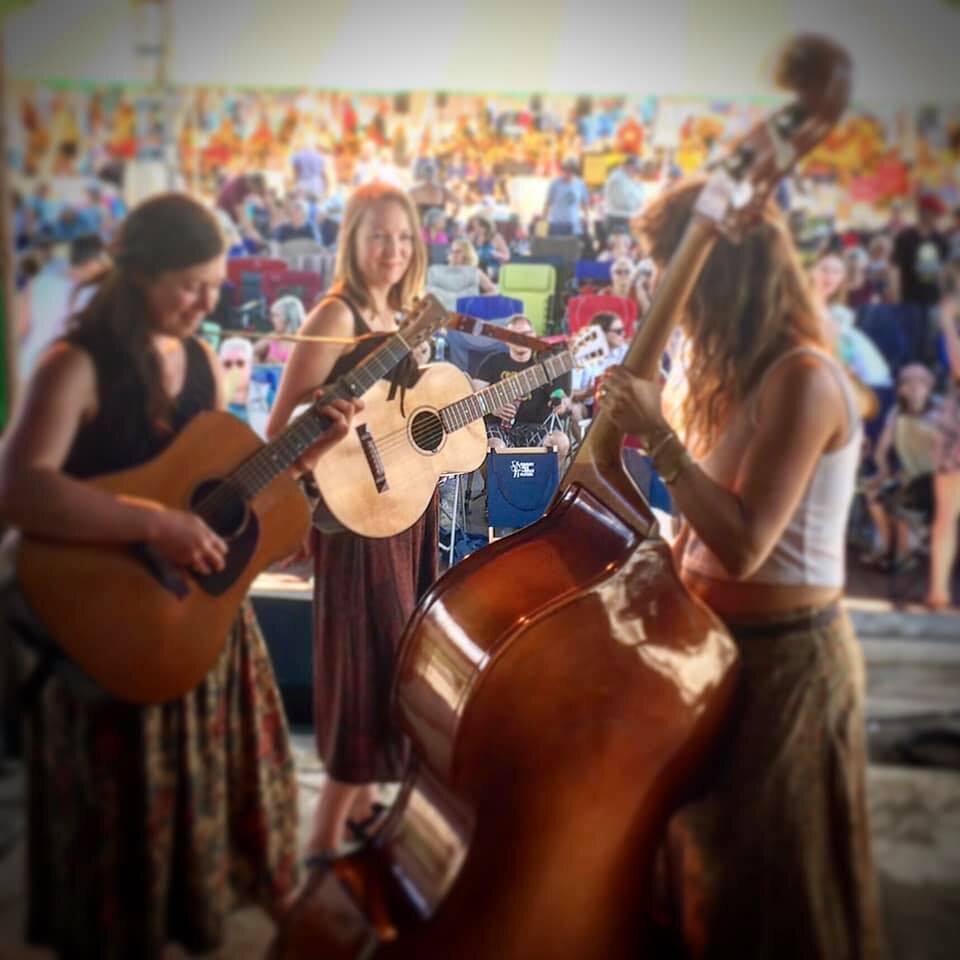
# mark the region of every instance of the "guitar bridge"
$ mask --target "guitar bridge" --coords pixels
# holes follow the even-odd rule
[[[365,457],[378,493],[382,493],[389,488],[382,460],[376,445],[376,441],[370,433],[365,424],[356,427],[356,431]]]

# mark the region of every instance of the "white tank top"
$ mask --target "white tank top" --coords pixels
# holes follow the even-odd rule
[[[808,347],[800,347],[786,353],[765,372],[756,396],[753,415],[767,377],[783,361],[800,353],[811,353],[821,358],[836,377],[846,400],[848,423],[848,439],[840,448],[822,454],[815,467],[807,488],[777,543],[759,569],[740,582],[763,584],[842,587],[845,579],[845,552],[847,523],[861,451],[862,427],[852,387],[839,365],[823,351]],[[714,579],[731,580],[730,574],[691,529],[683,560],[686,568]]]

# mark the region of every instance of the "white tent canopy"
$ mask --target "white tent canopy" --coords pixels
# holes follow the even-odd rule
[[[862,103],[909,104],[954,102],[957,98],[960,6],[950,0],[709,0],[480,0],[468,3],[449,0],[170,0],[173,7],[169,79],[172,83],[277,87],[303,86],[349,90],[408,90],[545,91],[732,96],[752,96],[773,93],[763,67],[780,41],[795,30],[815,30],[832,35],[851,50],[857,69],[855,98]],[[152,79],[151,62],[135,50],[157,36],[155,6],[128,0],[39,0],[9,16],[5,30],[7,73],[17,79],[142,83]]]

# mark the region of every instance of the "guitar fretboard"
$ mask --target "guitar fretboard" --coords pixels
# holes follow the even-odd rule
[[[453,432],[487,415],[492,415],[505,404],[520,398],[572,369],[574,363],[573,356],[568,352],[564,352],[506,378],[441,409],[439,413],[445,432]]]
[[[265,445],[241,464],[224,481],[232,491],[249,501],[265,488],[279,475],[290,468],[298,458],[323,436],[331,422],[326,416],[321,415],[315,405],[311,405],[276,438]],[[338,380],[324,395],[324,402],[361,396],[379,379],[395,368],[409,352],[409,346],[401,333],[395,333],[366,359]],[[199,504],[197,512],[203,516],[208,508],[206,502]],[[216,500],[216,493],[209,499]]]

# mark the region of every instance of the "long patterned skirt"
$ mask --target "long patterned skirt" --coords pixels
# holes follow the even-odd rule
[[[864,668],[862,654],[847,616],[833,607],[819,615],[780,623],[773,619],[731,628],[742,658],[740,702],[728,753],[708,795],[682,809],[671,821],[662,865],[667,876],[669,921],[687,957],[795,960],[872,960],[880,955],[880,933],[874,870],[871,856],[865,782]]]
[[[407,756],[405,740],[390,720],[390,695],[401,634],[417,603],[438,577],[436,496],[423,516],[410,529],[390,538],[369,539],[351,533],[315,534],[314,657],[314,721],[318,753],[330,777],[344,783],[392,782],[402,778]]]
[[[270,910],[293,890],[296,880],[296,780],[285,717],[265,644],[248,602],[233,626],[217,665],[194,691],[179,700],[145,708],[109,701],[95,705],[77,699],[57,676],[50,678],[26,716],[26,758],[28,777],[28,940],[53,947],[65,958],[157,958],[167,941],[177,941],[192,951],[210,950],[220,945],[228,912],[243,902],[256,902]]]

